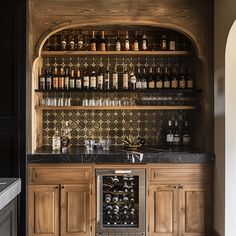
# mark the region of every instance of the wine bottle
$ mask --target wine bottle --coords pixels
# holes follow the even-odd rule
[[[164,88],[169,89],[170,87],[170,80],[168,68],[166,65],[164,74],[163,78],[163,82]]]
[[[52,88],[52,67],[49,67],[49,70],[47,70],[46,77],[46,88],[47,90],[51,90]]]
[[[94,68],[93,69],[91,73],[90,80],[90,89],[96,89],[97,87],[97,81],[96,74]]]
[[[89,89],[90,85],[90,80],[89,75],[87,70],[87,66],[84,71],[83,86],[84,89]]]
[[[66,38],[64,34],[62,34],[61,37],[61,50],[64,51],[66,50],[67,42],[66,43]]]
[[[172,123],[170,119],[168,122],[168,127],[166,133],[166,142],[168,146],[172,146],[173,144],[173,137],[174,139],[173,132]]]
[[[61,67],[59,76],[58,80],[59,82],[59,86],[58,84],[59,89],[64,89],[64,79],[65,79],[64,75],[64,71],[62,67]]]
[[[45,90],[46,88],[46,83],[45,74],[43,70],[43,68],[41,68],[41,73],[39,77],[39,89],[41,90]]]
[[[149,68],[148,79],[148,88],[150,89],[154,89],[155,87],[155,82],[153,72],[153,68],[151,67]]]
[[[55,151],[60,151],[61,147],[61,142],[59,134],[59,131],[57,130],[55,130],[55,134],[53,135],[52,142],[52,150]]]
[[[101,90],[103,89],[104,77],[103,70],[102,66],[99,66],[99,72],[97,78],[97,88]]]
[[[75,80],[74,73],[74,69],[72,69],[71,72],[69,79],[69,88],[71,89],[75,89]]]
[[[101,33],[100,49],[100,51],[106,51],[105,39],[104,32],[103,30]]]
[[[127,64],[126,64],[124,69],[123,76],[123,89],[128,89],[129,79],[129,75],[127,69]]]
[[[80,51],[83,50],[84,45],[83,38],[83,34],[82,36],[81,31],[79,31],[78,40],[78,45],[77,49]]]
[[[183,134],[182,141],[183,145],[190,145],[191,141],[190,133],[188,123],[189,122],[185,121],[183,130]]]
[[[170,35],[169,46],[169,50],[171,51],[175,51],[176,49],[176,44],[174,34],[172,34]]]
[[[75,41],[74,36],[72,33],[70,36],[69,47],[70,51],[74,51],[75,49]]]
[[[167,51],[167,38],[165,34],[162,35],[161,44],[161,50],[165,51],[166,49]]]
[[[138,34],[136,30],[135,34],[135,38],[133,44],[133,50],[135,51],[139,51],[139,45],[138,38]]]
[[[65,71],[64,84],[64,89],[68,90],[69,88],[69,78],[70,78],[69,74],[69,70],[67,67]]]
[[[54,68],[53,79],[52,77],[53,83],[53,89],[58,89],[58,80],[57,67]]]
[[[116,51],[121,51],[121,44],[119,36],[119,29],[117,32],[116,46]]]
[[[92,51],[96,51],[97,50],[96,41],[95,35],[95,31],[93,29],[92,33],[92,37],[90,43],[90,50]]]
[[[139,66],[138,68],[138,71],[136,85],[136,89],[142,89],[142,78]]]
[[[173,137],[173,145],[177,146],[180,145],[180,134],[179,129],[178,122],[179,121],[175,120],[174,132]]]
[[[114,73],[113,71],[112,78],[112,89],[113,89],[117,90],[118,88],[118,75],[117,68],[117,64],[115,64]]]
[[[142,50],[145,51],[147,50],[147,37],[145,32],[144,31],[142,38]]]
[[[187,88],[189,89],[193,89],[194,87],[194,83],[192,74],[192,70],[190,66],[188,70],[187,81]]]
[[[176,88],[174,89],[178,88],[178,81],[176,68],[174,65],[173,72],[171,78],[171,88]]]
[[[156,88],[160,89],[163,88],[163,81],[161,69],[160,67],[157,67],[156,80]]]
[[[129,89],[134,90],[136,89],[136,82],[137,80],[135,75],[134,72],[133,66],[132,65],[132,70],[130,74],[129,87]]]
[[[107,64],[106,73],[105,71],[104,80],[104,88],[105,90],[109,90],[110,88],[110,77],[109,64]]]
[[[76,90],[77,89],[82,89],[82,80],[81,75],[79,67],[76,74],[75,83]],[[88,88],[89,86],[89,82],[88,81]],[[89,81],[89,79],[89,78],[86,79]]]
[[[124,46],[125,51],[129,51],[130,50],[130,46],[129,35],[128,31],[126,31],[125,36],[125,48]]]
[[[141,82],[141,89],[147,89],[147,79],[146,70],[144,67],[143,70]]]
[[[184,69],[182,66],[181,68],[179,82],[179,88],[184,89],[186,88],[186,78],[185,74]]]

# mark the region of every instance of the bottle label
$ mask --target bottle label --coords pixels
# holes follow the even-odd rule
[[[187,145],[190,144],[190,136],[188,135],[183,135],[183,145]]]
[[[103,85],[103,77],[104,76],[100,75],[98,77],[98,82],[97,82],[99,85]]]
[[[172,143],[174,139],[174,138],[173,134],[167,134],[166,139],[167,142]]]
[[[66,50],[66,41],[63,40],[61,43],[62,50]]]
[[[96,77],[95,76],[91,76],[90,81],[91,82],[90,85],[91,88],[96,88]]]
[[[129,40],[126,40],[125,43],[125,50],[128,51],[130,50],[130,47]]]
[[[121,49],[121,43],[120,42],[116,42],[116,51],[120,51]]]
[[[184,78],[180,80],[179,83],[179,87],[182,88],[186,88],[186,82]]]
[[[83,48],[83,41],[79,40],[78,43],[78,48],[81,49]]]
[[[135,41],[134,44],[134,51],[139,51],[139,46],[137,41]]]
[[[194,87],[193,84],[193,80],[188,80],[187,83],[187,88],[193,88]]]
[[[173,143],[176,145],[178,145],[180,143],[180,139],[179,135],[174,135],[173,139]]]
[[[59,88],[62,89],[64,88],[64,77],[59,77]]]
[[[142,42],[142,50],[147,50],[147,42],[148,41],[144,40]]]
[[[76,88],[81,89],[82,85],[81,79],[76,79]],[[87,86],[88,88],[88,85]]]
[[[91,51],[96,51],[96,43],[91,43]]]
[[[101,51],[106,51],[105,47],[105,43],[101,43],[100,48]]]
[[[75,43],[76,42],[72,41],[70,43],[70,49],[73,50],[75,49]]]
[[[156,84],[156,88],[163,88],[163,82],[161,81],[157,81]]]
[[[165,50],[167,46],[166,40],[162,40],[162,49]]]
[[[150,81],[149,84],[149,88],[155,88],[155,82],[154,81]]]
[[[128,74],[126,73],[127,74],[123,74],[123,87],[124,89],[128,89]]]
[[[59,151],[61,147],[61,142],[60,137],[56,136],[56,138],[54,135],[52,142],[52,149],[56,151]]]
[[[170,88],[170,81],[164,81],[164,88]]]
[[[170,50],[175,51],[175,41],[173,40],[171,41],[170,42]]]
[[[136,83],[136,87],[137,89],[141,89],[142,88],[142,84],[141,81],[137,81]]]
[[[69,87],[69,77],[67,75],[65,78],[64,85],[67,90]]]
[[[70,79],[69,84],[70,88],[73,89],[75,88],[75,83],[74,79]]]
[[[46,79],[46,83],[47,89],[51,89],[52,88],[51,77],[47,77]]]
[[[85,76],[84,79],[84,87],[88,88],[89,86],[89,76]]]
[[[116,73],[114,74],[113,74],[112,78],[113,84],[113,88],[118,89],[118,74]]]
[[[172,80],[171,83],[171,88],[177,88],[178,86],[178,81],[176,80]]]
[[[54,77],[53,80],[53,87],[54,89],[58,89],[58,77]]]
[[[131,83],[134,83],[132,84],[136,83],[136,77],[133,73],[131,76]]]
[[[146,81],[142,81],[141,84],[142,89],[146,89],[147,87],[147,82]]]

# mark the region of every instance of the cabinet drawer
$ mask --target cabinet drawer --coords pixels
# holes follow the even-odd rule
[[[86,166],[79,166],[81,167],[73,166],[47,166],[43,165],[45,166],[30,166],[29,169],[29,183],[32,184],[47,184],[74,183],[88,183],[92,182],[92,167]]]
[[[206,166],[183,165],[177,166],[179,165],[173,166],[168,166],[164,165],[166,166],[154,167],[150,167],[148,172],[149,178],[148,176],[149,182],[168,183],[209,183],[210,181],[210,176],[211,170],[210,168]]]

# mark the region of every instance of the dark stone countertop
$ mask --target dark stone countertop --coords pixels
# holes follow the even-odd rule
[[[119,164],[132,163],[136,164],[159,163],[214,163],[214,154],[201,152],[195,149],[189,147],[179,148],[170,148],[145,146],[136,150],[128,150],[121,147],[113,147],[108,151],[104,151],[101,149],[97,149],[92,151],[88,151],[83,147],[76,147],[72,148],[66,153],[62,153],[59,151],[53,151],[48,148],[41,148],[37,150],[32,154],[28,154],[28,163],[79,163],[112,164]]]

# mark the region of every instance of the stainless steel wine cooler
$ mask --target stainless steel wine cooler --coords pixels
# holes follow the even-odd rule
[[[123,169],[112,169],[110,170],[104,169],[96,171],[97,183],[97,213],[96,234],[101,236],[122,235],[145,235],[145,173],[145,169],[133,169],[129,170]]]

